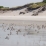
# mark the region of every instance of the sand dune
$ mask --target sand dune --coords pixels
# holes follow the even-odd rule
[[[28,9],[24,8],[20,10],[8,11],[0,11],[0,16],[32,16],[33,12],[33,11],[30,12],[26,10]],[[35,16],[46,16],[46,11],[42,11],[44,12],[41,12],[37,15]],[[22,12],[21,14],[19,13]],[[37,10],[36,9],[36,11],[37,11]],[[23,15],[23,13],[24,13],[24,14]]]
[[[46,16],[46,11],[44,11],[40,13],[39,14],[38,16]]]

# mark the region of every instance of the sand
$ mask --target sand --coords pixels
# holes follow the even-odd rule
[[[38,21],[46,21],[46,17],[44,16],[40,17],[42,16],[0,16],[0,20],[27,20]]]
[[[38,16],[46,16],[46,11],[44,11],[40,13],[39,14]]]
[[[28,9],[24,8],[20,10],[18,10],[10,11],[12,10],[8,11],[0,11],[0,16],[32,16],[33,12],[33,11],[30,12],[26,10]],[[41,12],[37,15],[35,16],[46,16],[46,11],[43,11]],[[20,12],[24,12],[26,14],[20,14]],[[37,11],[37,10],[36,9],[36,11]],[[27,12],[28,12],[28,13],[27,14]]]
[[[19,12],[17,11],[16,13],[15,11],[8,11],[2,14],[2,13],[0,14],[0,46],[46,46],[46,17],[45,16],[32,16],[30,15],[31,13],[29,14],[29,13],[26,13],[26,15],[19,15]],[[39,14],[40,15],[41,13]],[[28,16],[29,15],[29,16]]]

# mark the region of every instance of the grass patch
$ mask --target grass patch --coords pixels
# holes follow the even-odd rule
[[[33,8],[31,9],[36,8],[46,5],[46,3],[44,2],[40,2],[36,3],[33,3],[31,6],[30,4],[28,8]]]

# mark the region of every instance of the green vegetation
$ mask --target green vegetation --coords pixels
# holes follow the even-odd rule
[[[3,7],[5,8],[1,8],[1,10],[9,10],[9,8],[7,7]]]
[[[46,3],[44,2],[39,2],[37,3],[33,3],[33,4],[28,6],[28,8],[33,9],[38,8],[42,6],[46,5]]]
[[[46,5],[46,0],[43,0],[43,2],[32,3],[27,7],[30,8],[36,8]],[[32,4],[32,5],[31,6],[31,4]]]
[[[1,6],[0,5],[0,9],[5,7]]]
[[[40,2],[27,4],[23,6],[12,7],[12,8],[1,6],[0,7],[1,10],[17,10],[28,7],[29,11],[31,9],[35,9],[40,7],[46,5],[46,0],[43,0],[43,2]]]
[[[8,10],[10,8],[8,7],[0,6],[0,10]]]
[[[38,4],[36,5],[42,6],[46,5],[46,3],[44,2],[40,2],[35,4]]]
[[[46,3],[46,0],[44,0],[42,1]]]
[[[29,5],[29,8],[35,8],[40,6],[38,5],[34,3],[35,4]]]

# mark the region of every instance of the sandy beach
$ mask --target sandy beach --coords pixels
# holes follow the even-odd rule
[[[46,21],[46,17],[44,16],[40,17],[42,16],[0,16],[0,20],[26,20],[37,21]]]
[[[29,13],[19,15],[19,13],[20,11],[15,12],[17,11],[6,11],[8,12],[0,13],[0,46],[46,46],[46,17],[45,16],[46,12],[45,14],[46,11],[42,13],[38,13],[40,14],[37,16],[30,16],[33,14],[29,12]],[[42,14],[44,15],[41,15]]]
[[[34,2],[30,0],[27,0],[27,1],[25,0],[22,1],[23,0],[17,1],[17,0],[8,0],[8,1],[7,0],[0,0],[0,46],[46,46],[46,0],[40,0],[40,1],[39,0],[38,1],[34,0]],[[24,1],[24,2],[23,2]],[[29,2],[28,1],[29,1]],[[31,2],[31,3],[30,3]],[[23,5],[23,6],[22,6]]]

